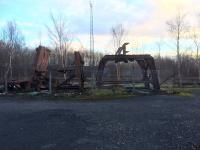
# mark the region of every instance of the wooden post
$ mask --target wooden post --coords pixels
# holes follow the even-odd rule
[[[5,94],[9,93],[8,92],[8,87],[7,76],[5,76]]]
[[[52,77],[51,72],[50,70],[49,77],[49,94],[52,94]]]
[[[135,91],[135,87],[134,78],[134,74],[135,66],[134,68],[134,63],[133,61],[132,66],[130,63],[130,67],[129,67],[131,71],[130,74],[131,72],[131,77],[132,83],[133,93]]]

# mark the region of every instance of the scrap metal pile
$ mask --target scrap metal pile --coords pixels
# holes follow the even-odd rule
[[[84,62],[79,52],[74,52],[74,64],[70,66],[69,66],[66,68],[59,70],[57,71],[64,74],[66,74],[67,77],[66,77],[65,81],[60,84],[57,88],[58,89],[76,90],[78,90],[82,91],[84,88],[84,74],[83,70]]]
[[[29,80],[23,80],[15,81],[17,80],[8,81],[7,85],[8,89],[8,91],[21,91],[33,89],[37,91],[48,88],[48,79],[47,75],[48,71],[48,63],[50,55],[50,50],[47,48],[42,46],[38,46],[40,47],[36,48],[36,55],[35,59],[34,72],[32,78]]]
[[[7,85],[8,87],[8,91],[16,91],[35,90],[35,91],[48,90],[49,88],[49,82],[54,82],[55,80],[56,79],[49,80],[49,74],[48,70],[50,54],[51,53],[49,49],[45,47],[41,46],[39,46],[36,50],[36,55],[35,60],[34,71],[33,76],[29,79],[31,80],[25,80],[15,81],[17,80],[8,81]],[[66,80],[55,87],[55,89],[61,89],[66,90],[64,89],[71,90],[69,89],[82,90],[84,87],[84,81],[83,68],[84,62],[79,52],[74,52],[74,64],[68,67],[61,70],[57,70],[55,71],[67,74],[67,76]],[[73,83],[71,82],[73,79]]]
[[[121,48],[120,46],[115,55],[105,55],[100,61],[96,75],[96,83],[97,87],[102,87],[104,83],[103,79],[103,75],[106,65],[109,61],[113,61],[116,63],[123,62],[127,63],[136,61],[141,69],[142,75],[142,82],[144,83],[144,87],[147,89],[159,90],[160,86],[156,69],[155,63],[153,57],[149,55],[127,55],[128,51],[126,51],[126,46],[130,43],[124,43]],[[32,89],[36,91],[44,90],[49,88],[50,82],[54,82],[54,77],[49,81],[49,74],[48,69],[50,54],[51,53],[49,49],[40,45],[36,50],[36,55],[35,60],[34,71],[33,75],[30,80],[22,81],[8,81],[8,90],[12,91],[13,90],[23,90]],[[86,80],[86,73],[84,73],[84,61],[81,56],[79,52],[74,52],[74,63],[67,67],[56,71],[61,73],[66,76],[64,82],[60,83],[56,85],[55,90],[59,90],[61,89],[66,91],[69,90],[77,90],[82,91],[84,88],[84,83]]]

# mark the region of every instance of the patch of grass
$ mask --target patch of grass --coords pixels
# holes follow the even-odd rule
[[[75,92],[67,93],[55,93],[50,95],[47,93],[32,92],[26,93],[10,93],[7,95],[2,95],[1,98],[5,99],[3,98],[14,100],[24,100],[22,101],[31,100],[70,100],[105,100],[120,99],[124,99],[129,98],[135,96],[132,94],[130,94],[125,91],[126,90],[121,88],[115,87],[117,88],[106,89],[102,89],[88,90],[82,93]]]
[[[128,98],[135,96],[132,94],[127,93],[124,89],[117,87],[114,88],[108,89],[99,89],[91,90],[88,95],[84,97],[85,96],[82,96],[83,99],[83,97],[90,100],[107,99],[113,99]]]
[[[51,95],[47,94],[40,94],[42,93],[34,94],[19,94],[15,95],[16,100],[17,99],[26,100],[26,99],[31,100],[70,100],[105,100],[120,99],[124,99],[129,98],[135,96],[132,94],[130,94],[125,91],[125,89],[119,88],[112,88],[110,89],[103,89],[87,90],[82,93],[72,93],[74,92],[68,93],[56,93]]]
[[[181,92],[175,95],[179,96],[188,97],[192,97],[194,95],[192,93],[186,92]]]
[[[179,96],[189,97],[193,96],[194,93],[200,92],[200,87],[196,87],[186,86],[180,88],[176,86],[177,87],[169,86],[162,86],[161,88],[162,90],[167,92],[169,94],[173,94]]]

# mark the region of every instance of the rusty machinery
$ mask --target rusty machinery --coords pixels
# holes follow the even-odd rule
[[[49,63],[50,51],[48,48],[42,46],[38,46],[40,47],[36,48],[36,54],[34,68],[34,73],[31,79],[29,80],[13,80],[8,82],[8,91],[24,90],[28,90],[33,89],[37,91],[48,89],[49,82],[48,73],[48,67]],[[66,90],[70,89],[81,90],[84,88],[84,77],[83,68],[84,62],[79,52],[74,52],[74,63],[66,68],[58,71],[59,72],[67,74],[67,76],[66,80],[56,87],[56,89],[62,88],[62,89]],[[75,82],[76,84],[73,83]]]
[[[127,55],[125,54],[129,51],[126,51],[126,45],[128,45],[128,43],[124,43],[122,47],[121,47],[117,50],[116,55],[105,55],[101,60],[98,67],[97,78],[96,76],[97,82],[97,86],[100,87],[103,85],[103,79],[102,81],[104,69],[108,61],[115,61],[115,63],[122,62],[128,63],[128,61],[132,61],[130,62],[136,61],[139,65],[142,71],[143,76],[142,81],[144,84],[146,86],[144,87],[149,89],[151,84],[153,86],[153,90],[159,90],[160,88],[158,77],[155,64],[154,59],[151,55]]]
[[[144,82],[145,88],[150,88],[151,84],[152,85],[154,90],[159,90],[160,88],[158,77],[155,64],[154,59],[152,56],[148,55],[125,55],[129,52],[127,51],[126,50],[126,46],[130,43],[125,43],[117,50],[116,55],[105,55],[101,60],[98,67],[98,70],[96,78],[96,83],[99,88],[103,85],[103,75],[104,69],[108,61],[115,61],[115,63],[122,62],[128,63],[128,61],[132,61],[130,62],[136,61],[139,65],[142,71],[143,78],[142,79],[143,84]],[[36,56],[34,69],[34,73],[30,81],[12,81],[8,82],[8,86],[12,89],[24,89],[33,88],[36,90],[47,89],[49,80],[48,77],[48,63],[50,55],[50,51],[47,47],[39,46],[36,50]],[[57,86],[57,89],[67,89],[83,90],[84,88],[84,84],[85,78],[83,69],[84,67],[84,62],[79,52],[74,52],[74,62],[72,65],[60,70],[57,70],[58,72],[66,74],[67,76],[64,82],[63,82]]]
[[[47,89],[48,87],[48,75],[47,77],[48,69],[48,63],[50,55],[50,50],[47,48],[42,46],[38,46],[40,47],[36,48],[36,53],[34,69],[34,73],[31,79],[29,80],[16,80],[8,81],[7,86],[9,91],[26,90],[34,89],[38,91],[42,89]]]
[[[36,54],[34,70],[34,74],[32,78],[31,83],[32,87],[36,89],[36,90],[47,89],[48,87],[48,67],[50,54],[50,50],[47,48],[42,46],[38,46],[40,47],[36,48]]]
[[[79,52],[75,51],[77,52],[74,52],[74,60],[73,64],[63,69],[57,71],[64,74],[66,74],[66,80],[60,84],[57,88],[58,89],[76,90],[78,90],[82,91],[84,87],[84,74],[83,70],[84,62]]]

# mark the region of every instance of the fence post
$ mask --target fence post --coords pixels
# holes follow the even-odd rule
[[[52,94],[52,77],[51,72],[50,70],[49,77],[49,94]]]
[[[8,92],[8,87],[7,76],[5,76],[5,94],[9,93]]]
[[[135,71],[134,62],[132,63],[132,67],[131,67],[131,62],[129,62],[130,64],[129,64],[129,67],[131,71],[130,71],[131,72],[132,87],[133,89],[132,89],[132,92],[135,92],[135,83],[134,83],[134,71]],[[131,69],[132,68],[132,69]]]

